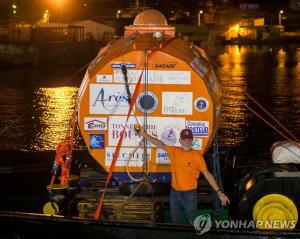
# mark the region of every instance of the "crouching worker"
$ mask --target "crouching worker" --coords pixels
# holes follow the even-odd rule
[[[197,215],[197,198],[196,194],[197,188],[197,181],[201,172],[205,177],[210,185],[216,192],[223,206],[230,202],[227,196],[223,193],[212,174],[208,170],[204,159],[202,155],[199,151],[192,149],[193,135],[190,129],[183,129],[181,132],[179,141],[182,147],[168,146],[160,140],[153,137],[146,133],[142,127],[140,126],[139,135],[145,138],[158,147],[164,149],[167,153],[171,163],[172,182],[171,183],[170,205],[172,221],[176,224],[180,224],[181,212],[184,210],[190,223],[192,226]]]

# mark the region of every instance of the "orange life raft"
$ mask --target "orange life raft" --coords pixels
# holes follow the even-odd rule
[[[155,182],[170,182],[170,167],[166,152],[148,143],[147,150],[138,147],[142,138],[135,134],[134,127],[137,123],[143,125],[149,134],[160,139],[168,145],[179,145],[179,134],[182,129],[187,127],[193,131],[194,137],[193,148],[205,153],[211,143],[214,134],[217,129],[221,111],[221,90],[214,71],[203,50],[191,43],[186,42],[175,37],[175,28],[168,25],[166,18],[158,10],[147,10],[138,14],[132,26],[126,26],[124,38],[111,42],[105,47],[101,49],[98,55],[90,65],[87,71],[79,91],[78,102],[78,112],[80,129],[90,153],[99,164],[108,171],[117,145],[119,141],[121,132],[125,128],[122,144],[114,170],[114,176],[120,181],[130,181],[136,179],[143,172],[147,160],[147,174],[150,181]],[[141,81],[135,102],[127,124],[125,124],[130,104],[130,100],[135,91],[140,78]]]

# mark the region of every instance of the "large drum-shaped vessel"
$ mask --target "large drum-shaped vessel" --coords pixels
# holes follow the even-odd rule
[[[116,179],[120,181],[138,180],[145,172],[150,182],[170,182],[170,170],[169,159],[164,151],[150,144],[145,147],[138,148],[142,139],[135,133],[134,124],[141,124],[149,134],[161,140],[168,145],[179,146],[179,133],[184,128],[190,128],[194,135],[193,148],[205,153],[211,144],[214,134],[217,129],[221,111],[221,90],[213,69],[203,50],[191,43],[186,42],[175,37],[175,28],[168,25],[166,18],[159,12],[155,10],[147,10],[138,14],[132,26],[125,27],[125,33],[124,38],[111,42],[101,50],[88,69],[79,91],[78,102],[78,113],[80,129],[89,151],[93,157],[104,169],[108,171],[123,129],[125,128],[124,135],[117,161],[113,171]],[[126,123],[127,115],[129,115],[128,122]]]

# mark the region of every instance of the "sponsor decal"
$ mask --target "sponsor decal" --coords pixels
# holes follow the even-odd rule
[[[192,131],[193,135],[193,136],[197,136],[208,137],[209,129],[209,122],[207,121],[186,121],[186,128],[188,128]]]
[[[178,142],[180,134],[179,133],[180,129],[178,127],[171,125],[173,126],[168,126],[164,128],[163,129],[162,133],[160,135],[161,140],[166,144],[172,146],[173,146]]]
[[[202,140],[203,139],[194,137],[193,141],[192,148],[196,150],[202,150]]]
[[[162,95],[162,114],[183,115],[192,115],[193,94],[192,92],[163,92]]]
[[[174,69],[178,63],[176,62],[170,62],[168,63],[161,63],[155,64],[155,67],[158,68],[170,69]]]
[[[197,98],[194,102],[194,107],[196,111],[200,112],[204,112],[208,109],[209,105],[209,103],[207,99],[203,97],[201,97]]]
[[[143,113],[148,113],[146,114],[152,113],[157,109],[158,103],[157,97],[151,92],[142,92],[138,97],[136,101],[136,105],[139,111]]]
[[[137,123],[135,118],[134,117],[130,117],[128,121],[127,125],[125,124],[126,120],[126,116],[111,116],[109,119],[108,137],[109,146],[117,146],[121,134],[124,128],[125,128],[123,139],[122,146],[138,146],[140,141],[144,139],[136,134],[133,126]],[[157,138],[157,125],[150,120],[148,117],[147,130],[148,134],[149,134],[154,137]],[[138,122],[142,125],[143,125],[143,117],[137,117]]]
[[[147,117],[147,125],[143,127],[148,131],[146,132],[155,138],[160,139],[169,145],[173,145],[180,146],[179,141],[179,137],[180,129],[185,128],[185,118],[173,117]],[[123,144],[121,145],[127,147],[138,146],[142,139],[143,138],[135,134],[134,125],[138,122],[142,125],[144,125],[144,117],[137,117],[137,121],[134,116],[129,118],[127,125],[125,125],[126,120],[126,116],[109,116],[108,137],[108,142],[109,146],[117,146],[121,133],[125,127]],[[148,147],[156,147],[154,146],[148,140]]]
[[[129,109],[128,96],[124,85],[108,84],[90,84],[90,103],[89,101],[90,114],[122,114],[126,115]],[[131,94],[134,90],[134,85],[129,87]]]
[[[124,66],[125,64],[126,68],[136,68],[136,64],[122,63],[115,63],[111,64],[111,67],[114,68],[122,68],[123,64]]]
[[[157,147],[156,154],[156,164],[170,164],[170,160],[169,160],[167,152],[165,150],[158,148]]]
[[[103,134],[91,134],[89,135],[90,147],[92,149],[104,149],[105,147],[105,135]]]
[[[87,131],[102,131],[107,130],[107,118],[91,117],[85,117],[84,120],[84,130]]]
[[[96,75],[96,82],[99,83],[110,83],[114,80],[113,79],[112,75]]]
[[[146,159],[146,155],[144,153],[144,149],[139,149],[134,153],[132,152],[136,149],[134,148],[121,148],[115,166],[120,166],[124,167],[125,166],[138,167],[142,167],[144,163],[144,159]],[[116,147],[108,147],[106,148],[105,161],[105,166],[109,167],[111,164],[115,151]],[[147,150],[147,159],[151,161],[151,150],[149,147]],[[129,160],[130,157],[130,162]]]
[[[191,71],[186,71],[156,70],[149,70],[147,71],[148,75],[147,80],[148,84],[190,84],[191,82]],[[128,70],[127,73],[129,81],[129,83],[137,83],[138,80],[142,72],[142,70]],[[119,83],[124,83],[124,77],[121,69],[115,69],[114,72],[114,82]],[[145,82],[145,74],[143,74],[142,82]]]

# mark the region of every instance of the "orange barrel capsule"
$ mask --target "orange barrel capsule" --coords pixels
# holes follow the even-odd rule
[[[102,49],[89,67],[79,90],[78,101],[79,123],[81,132],[91,155],[102,167],[108,171],[123,129],[125,129],[122,144],[114,170],[114,177],[120,181],[138,181],[145,169],[149,180],[155,182],[170,182],[170,163],[165,151],[150,144],[147,145],[147,151],[143,148],[136,148],[141,144],[142,138],[135,133],[135,125],[140,124],[151,135],[161,140],[168,145],[179,146],[179,133],[184,128],[190,128],[194,136],[193,148],[205,153],[210,145],[219,123],[221,111],[221,89],[212,66],[202,49],[175,37],[175,28],[168,25],[166,18],[157,10],[147,10],[138,14],[132,26],[125,27],[125,34],[124,38],[110,43]],[[131,101],[134,105],[131,114],[126,125],[126,120]],[[132,98],[135,91],[137,91],[137,97],[134,103]],[[139,79],[141,79],[140,87],[136,90]]]

